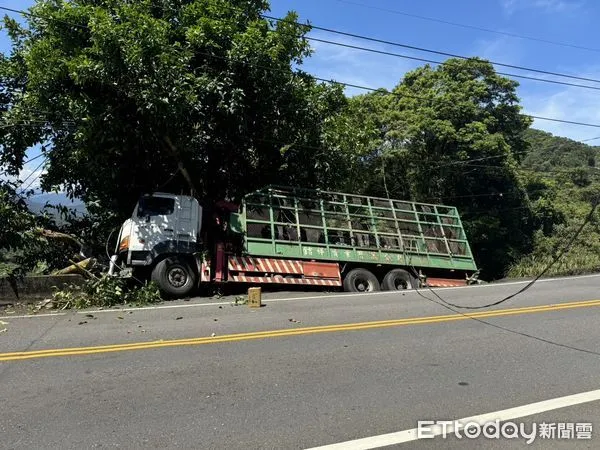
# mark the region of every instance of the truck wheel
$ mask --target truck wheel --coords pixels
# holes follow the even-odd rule
[[[382,286],[385,291],[404,290],[410,290],[414,289],[418,287],[418,282],[417,278],[405,270],[401,269],[394,269],[386,274],[383,280]]]
[[[369,271],[360,267],[349,272],[344,279],[343,285],[346,292],[373,292],[380,291],[381,287],[377,277]]]
[[[188,294],[193,290],[197,283],[197,275],[186,261],[176,257],[171,257],[163,260],[158,263],[153,270],[151,278],[158,286],[163,293],[175,297],[182,297]]]

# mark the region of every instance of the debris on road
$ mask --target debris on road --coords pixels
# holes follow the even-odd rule
[[[82,261],[78,262],[73,261],[69,259],[71,265],[65,268],[60,270],[54,271],[53,275],[80,274],[87,278],[97,279],[97,277],[90,272],[96,265],[97,261],[93,258],[89,258]]]
[[[181,317],[178,317],[174,320],[181,320],[184,318],[180,316]]]
[[[248,302],[248,298],[244,296],[236,296],[233,303],[230,305],[233,306],[246,305]]]
[[[55,308],[55,305],[52,299],[46,299],[39,302],[35,305],[34,310],[36,312],[40,311],[42,309],[46,309],[50,310]]]

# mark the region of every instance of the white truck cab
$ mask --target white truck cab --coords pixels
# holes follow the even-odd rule
[[[133,271],[145,268],[151,272],[151,277],[165,293],[179,296],[185,295],[195,287],[198,278],[197,257],[200,251],[200,237],[203,209],[194,197],[164,193],[154,193],[141,197],[134,209],[132,216],[123,223],[118,237],[115,254],[111,259],[110,275],[114,275],[116,270],[124,273],[123,266]]]

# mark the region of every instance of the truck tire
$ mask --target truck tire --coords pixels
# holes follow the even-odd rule
[[[169,257],[159,262],[152,271],[151,279],[156,283],[161,291],[168,296],[177,297],[182,297],[188,295],[195,287],[197,283],[197,275],[186,261],[177,257]]]
[[[393,269],[385,275],[383,280],[382,285],[383,290],[387,291],[404,290],[410,290],[418,288],[418,281],[416,277],[411,274],[407,271],[402,269]]]
[[[347,292],[376,292],[381,290],[380,284],[376,276],[368,270],[359,268],[350,271],[345,277],[343,283],[344,290]]]

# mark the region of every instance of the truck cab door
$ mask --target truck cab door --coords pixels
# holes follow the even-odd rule
[[[174,246],[177,217],[178,213],[176,200],[174,196],[169,197],[163,196],[147,196],[140,199],[136,208],[133,219],[133,227],[131,239],[131,263],[135,265],[144,261],[146,265],[151,263],[153,257],[158,253],[162,252],[171,247],[175,250]]]
[[[177,196],[177,214],[175,226],[176,234],[175,239],[182,251],[190,251],[194,246],[197,241],[199,230],[199,206],[197,202],[193,197],[183,196]]]

